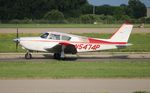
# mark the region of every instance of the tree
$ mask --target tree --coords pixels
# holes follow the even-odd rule
[[[83,5],[88,4],[87,0],[0,0],[0,20],[8,20],[17,19],[21,20],[25,18],[32,19],[42,19],[45,14],[49,11],[53,10],[54,9],[59,11],[63,13],[65,17],[80,17],[78,16],[82,15],[82,9],[81,9]]]
[[[49,20],[57,21],[64,20],[64,16],[63,13],[57,10],[53,10],[51,11],[46,13],[44,17],[44,19]]]
[[[143,3],[139,0],[129,0],[127,9],[127,13],[130,17],[137,18],[138,18],[146,16],[147,11],[146,8],[145,4]]]
[[[120,20],[122,16],[124,16],[126,14],[125,10],[125,6],[120,6],[122,7],[114,7],[113,14],[114,12],[113,16],[118,20]]]
[[[100,6],[96,7],[96,14],[102,15],[100,14],[109,15],[113,15],[113,10],[115,9],[111,6],[107,5],[102,5],[104,6]]]

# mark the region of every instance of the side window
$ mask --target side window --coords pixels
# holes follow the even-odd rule
[[[60,35],[52,34],[51,34],[49,38],[50,39],[56,40],[60,40]]]
[[[66,36],[62,36],[62,40],[67,40],[68,42],[71,38],[72,37]]]

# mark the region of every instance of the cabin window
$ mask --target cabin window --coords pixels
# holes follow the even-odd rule
[[[66,36],[62,36],[62,40],[67,40],[68,42],[71,38],[72,37]]]
[[[51,34],[49,38],[50,39],[56,40],[60,40],[60,35],[52,34]]]
[[[48,37],[49,33],[45,33],[40,36],[41,38],[45,38],[46,39]]]

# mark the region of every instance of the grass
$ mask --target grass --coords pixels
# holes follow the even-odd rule
[[[149,74],[150,68],[150,60],[144,61],[136,60],[138,61],[127,61],[117,62],[113,61],[99,62],[79,62],[61,61],[43,62],[0,62],[0,77],[1,79],[22,78],[34,78],[32,79],[39,78],[149,78],[150,76],[150,72]]]
[[[128,47],[124,49],[118,50],[110,50],[108,51],[127,52],[150,52],[150,42],[149,44],[150,38],[150,33],[144,33],[142,34],[131,34],[131,36],[129,42],[133,44],[133,45]],[[1,32],[0,37],[0,52],[16,52],[15,46],[16,47],[15,43],[13,42],[13,38],[14,39],[16,35],[14,34],[2,34]],[[102,38],[109,38],[110,36],[110,34],[104,34],[90,33],[87,33],[83,34],[79,34],[79,35],[91,37]],[[27,37],[34,36],[39,36],[39,34],[20,34],[20,37],[29,36]],[[18,52],[24,52],[24,50],[19,47]]]
[[[15,27],[24,28],[117,28],[121,26],[121,24],[0,24],[0,28],[17,28]],[[150,28],[150,24],[145,24],[144,27],[146,28]],[[134,28],[135,27],[138,27],[139,25],[140,24],[135,24]]]
[[[105,27],[103,28],[110,27],[111,29],[111,27],[115,28],[113,27],[120,27],[120,24],[114,24],[116,25],[112,24],[95,24],[97,25],[91,24],[0,24],[0,28],[17,28],[15,27],[23,28],[100,28]]]
[[[146,91],[137,91],[135,92],[132,93],[150,93],[150,92]]]

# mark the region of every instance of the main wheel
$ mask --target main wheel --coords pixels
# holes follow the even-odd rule
[[[26,53],[25,55],[25,59],[31,59],[32,57],[31,53]]]
[[[61,59],[61,54],[59,53],[54,53],[54,59]]]

